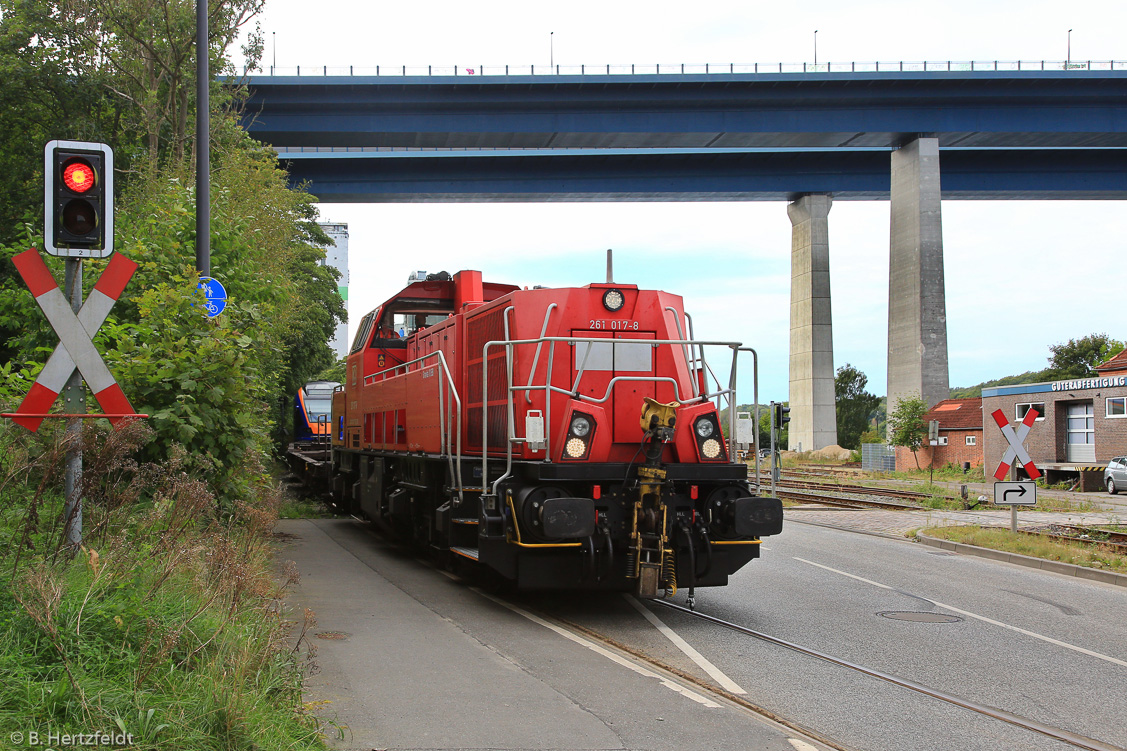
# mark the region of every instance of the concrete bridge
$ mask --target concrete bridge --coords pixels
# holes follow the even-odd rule
[[[786,200],[793,228],[790,361],[791,447],[818,448],[836,442],[828,218],[834,200],[890,200],[891,206],[887,393],[890,411],[906,395],[918,393],[932,405],[949,394],[941,216],[941,199],[1127,199],[1127,64],[1090,69],[954,71],[741,72],[625,75],[251,76],[246,122],[252,135],[277,147],[295,180],[310,181],[312,192],[327,202],[447,201],[660,201]]]

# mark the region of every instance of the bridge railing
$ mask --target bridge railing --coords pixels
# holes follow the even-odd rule
[[[617,64],[595,65],[521,65],[321,66],[268,67],[262,70],[244,69],[244,75],[295,76],[382,76],[397,77],[436,76],[449,77],[502,76],[677,75],[845,73],[874,72],[946,72],[1073,71],[1104,71],[1127,70],[1127,61],[1048,60],[1034,61],[950,61],[935,61],[785,63]]]

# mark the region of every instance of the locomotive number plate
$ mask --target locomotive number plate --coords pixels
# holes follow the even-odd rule
[[[603,320],[589,319],[589,328],[597,330],[637,331],[640,327],[638,321],[626,320]]]

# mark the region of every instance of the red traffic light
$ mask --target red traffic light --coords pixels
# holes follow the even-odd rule
[[[82,158],[73,158],[64,165],[63,172],[63,180],[66,187],[70,190],[77,193],[85,193],[95,186],[95,172],[89,161]]]
[[[55,140],[48,143],[44,150],[44,208],[45,230],[44,247],[50,254],[72,258],[104,258],[113,253],[113,153],[108,145],[100,143]]]

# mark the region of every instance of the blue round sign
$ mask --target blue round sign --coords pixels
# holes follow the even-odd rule
[[[207,299],[207,313],[208,317],[215,317],[222,313],[227,304],[227,293],[224,287],[218,280],[211,277],[200,277],[198,288],[204,291],[205,296]]]

